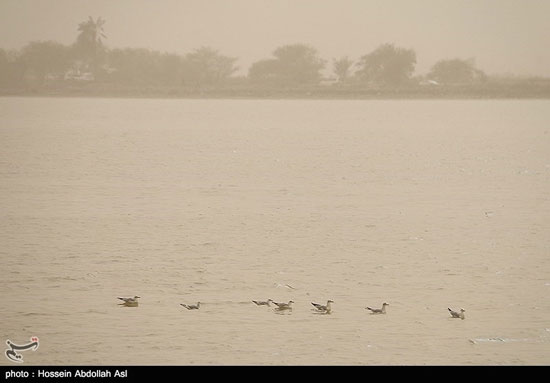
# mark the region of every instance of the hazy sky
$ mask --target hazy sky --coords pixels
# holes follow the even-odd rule
[[[477,67],[491,74],[550,75],[550,0],[0,0],[0,48],[17,50],[32,40],[54,40],[67,45],[75,41],[78,23],[86,20],[88,16],[104,18],[107,47],[124,47],[149,48],[165,52],[184,54],[202,46],[211,46],[226,55],[238,57],[242,73],[246,73],[251,63],[270,56],[276,47],[292,43],[307,43],[318,49],[320,56],[327,60],[347,56],[354,60],[370,52],[382,43],[393,43],[401,47],[414,49],[417,54],[417,74],[425,74],[435,62],[441,59],[456,58],[466,59],[475,58]]]

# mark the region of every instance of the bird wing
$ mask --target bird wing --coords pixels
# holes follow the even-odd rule
[[[326,306],[312,302],[312,305],[319,310],[326,310]]]

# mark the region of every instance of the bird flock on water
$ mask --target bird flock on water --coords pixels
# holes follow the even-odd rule
[[[252,300],[253,303],[258,306],[262,306],[273,307],[274,311],[279,312],[288,311],[292,311],[294,302],[292,299],[287,302],[277,302],[270,298],[265,301],[257,300]],[[336,302],[330,299],[324,304],[312,302],[311,301],[312,309],[315,313],[324,314],[332,314],[332,304]],[[138,307],[139,305],[138,299],[142,297],[136,295],[132,297],[116,297],[123,302],[120,305],[127,307]],[[386,314],[386,308],[390,304],[384,301],[379,309],[368,306],[364,308],[368,310],[374,315],[379,314]],[[457,311],[448,308],[451,318],[457,318],[463,320],[465,319],[465,309],[461,308]],[[200,301],[195,304],[190,304],[180,303],[180,305],[188,310],[199,310],[201,306],[201,302]]]

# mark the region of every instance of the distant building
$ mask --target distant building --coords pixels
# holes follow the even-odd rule
[[[81,61],[75,61],[70,69],[65,72],[64,76],[64,80],[85,81],[95,81],[95,76],[90,70],[88,65]]]
[[[333,77],[325,77],[320,80],[319,84],[324,86],[328,86],[336,84],[339,82],[337,78]]]
[[[420,85],[429,86],[436,86],[440,85],[437,81],[433,80],[425,80],[420,82]]]
[[[80,70],[76,69],[71,69],[66,72],[64,76],[64,80],[86,81],[91,81],[95,80],[93,73],[89,72],[81,72]]]

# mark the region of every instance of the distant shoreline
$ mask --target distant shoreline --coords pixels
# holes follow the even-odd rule
[[[401,99],[550,99],[550,82],[527,84],[522,83],[509,85],[497,83],[471,86],[414,86],[403,88],[381,89],[365,89],[351,87],[319,86],[292,88],[229,87],[194,89],[180,87],[158,86],[124,86],[108,83],[85,83],[57,84],[31,87],[11,88],[0,88],[0,97],[20,96],[25,97],[77,97],[138,98],[193,99],[319,99],[350,100]]]

